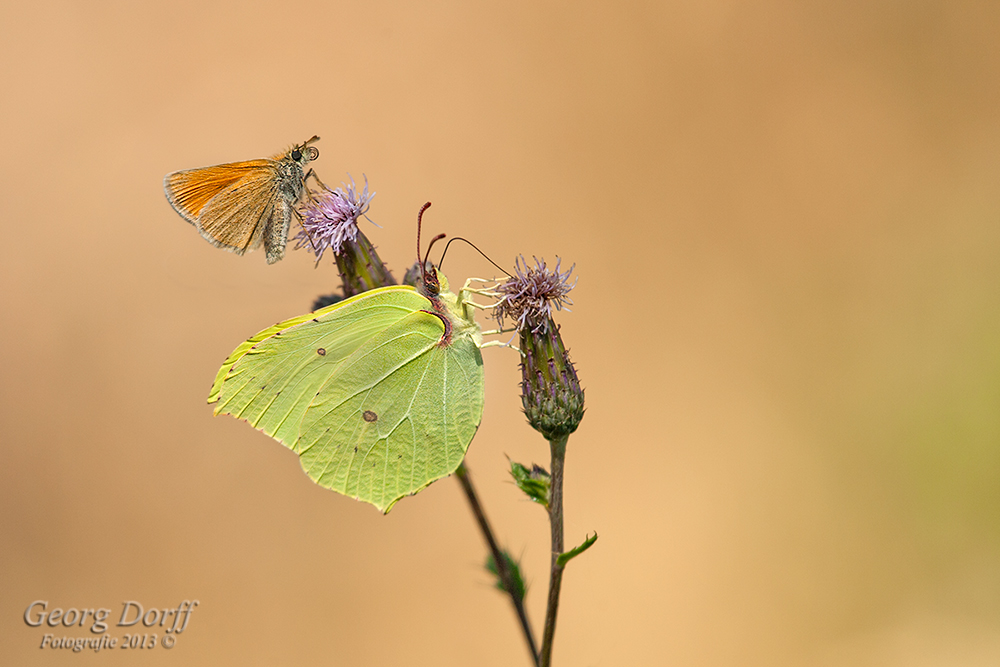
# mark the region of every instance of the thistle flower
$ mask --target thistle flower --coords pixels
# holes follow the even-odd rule
[[[552,305],[557,311],[574,302],[566,295],[575,287],[576,281],[569,283],[569,277],[575,265],[564,273],[560,272],[561,260],[557,258],[555,270],[547,270],[545,261],[534,258],[535,268],[530,268],[522,256],[515,261],[515,276],[498,286],[495,290],[506,297],[496,308],[496,316],[502,327],[504,317],[516,321],[518,330],[524,330],[527,326],[534,333],[542,332],[551,323]]]
[[[308,198],[303,207],[302,229],[296,236],[297,243],[296,248],[307,247],[317,255],[317,264],[327,248],[333,252],[343,283],[343,299],[374,288],[396,284],[395,279],[379,257],[373,245],[357,227],[357,220],[368,211],[370,201],[375,193],[369,194],[367,178],[363,189],[359,190],[352,179],[350,184],[333,190],[324,185],[322,190]],[[321,297],[315,304],[335,302],[340,294]]]
[[[335,255],[340,253],[345,242],[355,241],[359,232],[357,225],[358,218],[367,213],[370,201],[376,193],[369,194],[366,177],[363,190],[358,190],[352,178],[350,184],[331,190],[324,185],[323,190],[306,199],[302,212],[301,229],[295,238],[297,242],[296,248],[307,247],[314,253],[319,261],[328,247]]]
[[[521,257],[515,266],[515,275],[495,289],[505,297],[495,310],[498,321],[508,318],[516,322],[520,338],[522,381],[522,406],[530,425],[551,441],[567,437],[577,429],[584,412],[584,392],[581,387],[574,367],[562,340],[559,328],[552,319],[553,305],[557,311],[572,302],[566,294],[576,286],[568,283],[571,270],[561,273],[559,260],[554,270],[547,269],[544,260],[535,259],[535,267],[530,269]]]

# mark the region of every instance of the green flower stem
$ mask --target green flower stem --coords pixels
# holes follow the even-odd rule
[[[470,479],[468,470],[463,463],[459,465],[455,473],[460,482],[481,530],[491,552],[505,591],[509,594],[522,628],[532,659],[532,664],[538,666],[538,651],[522,600],[515,592],[516,588],[505,557],[497,543]]]
[[[558,558],[564,552],[563,521],[563,476],[566,447],[569,435],[568,434],[550,441],[551,455],[551,480],[549,509],[552,549],[550,579],[546,614],[539,665],[543,667],[549,667],[551,663],[551,655],[557,615],[562,576],[565,565],[559,563]]]

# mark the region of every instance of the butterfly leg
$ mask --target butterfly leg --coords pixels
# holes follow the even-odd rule
[[[309,188],[307,182],[310,177],[314,178],[322,188],[327,189],[324,183],[319,179],[314,170],[311,167],[305,174],[303,178],[303,196],[312,203],[316,203],[316,198],[315,194],[311,188]],[[301,216],[298,217],[301,221]]]
[[[467,296],[468,293],[479,294],[492,298],[496,298],[500,295],[489,291],[469,290],[464,290],[460,299],[460,304],[468,305],[474,308],[485,311],[496,308],[507,300],[507,295],[502,296],[494,303],[485,305],[476,302]]]
[[[472,301],[469,297],[470,294],[477,294],[491,298],[496,298],[500,295],[490,290],[484,290],[471,288],[470,285],[473,280],[482,280],[480,279],[470,278],[459,292],[458,301],[460,307],[465,305],[482,310],[487,310],[495,307],[504,300],[502,298],[497,303],[489,305],[483,305]]]
[[[501,295],[492,289],[480,289],[472,288],[471,285],[474,281],[485,283],[496,282],[494,281],[477,278],[469,278],[464,285],[460,293],[460,302],[482,310],[494,308],[498,305],[503,302],[506,297]],[[488,305],[484,305],[474,302],[466,296],[469,294],[475,294],[495,299],[499,299],[496,303]]]
[[[319,186],[325,190],[332,191],[318,176],[314,169],[310,168],[304,177],[303,181],[307,180],[311,177],[316,181]]]
[[[511,337],[511,341],[505,342],[494,340],[483,343],[478,347],[481,349],[489,347],[503,347],[512,349],[520,352],[519,348],[511,344],[512,339]]]
[[[291,206],[291,211],[294,215],[299,223],[301,228],[307,239],[311,250],[315,253],[317,246],[310,235],[308,230],[305,226],[301,224],[303,220],[303,214],[296,208]],[[305,192],[307,197],[309,197],[312,201],[312,193],[307,189]],[[297,245],[296,247],[301,247]]]
[[[497,282],[495,279],[485,279],[473,277],[469,277],[466,281],[461,291],[467,291],[475,293],[484,294],[488,295],[493,293],[493,288],[477,289],[472,288],[471,285],[475,282],[487,284],[492,283],[496,286]]]

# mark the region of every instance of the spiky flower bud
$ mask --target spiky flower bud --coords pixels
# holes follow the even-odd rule
[[[496,315],[499,320],[509,318],[517,322],[520,339],[522,382],[522,404],[529,424],[550,441],[566,437],[577,429],[584,413],[584,394],[557,325],[552,320],[552,305],[558,310],[571,302],[567,295],[574,285],[568,284],[572,267],[565,273],[560,272],[560,261],[552,271],[546,268],[544,261],[535,258],[535,268],[529,268],[522,258],[515,265],[515,276],[498,286],[497,291],[505,296],[496,309]]]
[[[543,332],[535,333],[528,329],[521,330],[520,345],[522,356],[522,403],[528,422],[548,440],[553,440],[567,436],[576,430],[584,414],[584,392],[580,385],[575,369],[563,344],[558,327],[550,323]]]
[[[356,239],[347,241],[342,246],[341,251],[335,255],[338,269],[342,278],[344,297],[347,298],[365,291],[379,287],[395,285],[396,281],[389,270],[380,259],[375,248],[362,232],[358,230]]]
[[[367,213],[370,201],[376,193],[369,193],[367,179],[362,190],[358,189],[352,179],[350,184],[332,190],[324,185],[320,191],[311,191],[302,208],[301,230],[296,236],[296,249],[306,247],[315,254],[318,262],[328,248],[333,252],[343,283],[343,299],[373,288],[396,284],[395,279],[379,257],[374,247],[357,225],[357,219]]]

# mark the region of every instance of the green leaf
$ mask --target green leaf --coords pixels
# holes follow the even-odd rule
[[[312,313],[278,323],[239,345],[219,370],[207,402],[216,403],[215,414],[229,414],[246,421],[297,453],[304,471],[319,485],[372,504],[385,513],[400,499],[455,471],[462,460],[481,420],[484,396],[480,330],[463,301],[448,291],[442,275],[442,294],[427,296],[406,285],[373,289]]]
[[[519,600],[523,601],[526,593],[526,586],[521,574],[518,562],[510,556],[506,550],[501,550],[501,554],[511,575],[514,590],[514,594]],[[507,593],[507,589],[499,573],[494,556],[488,555],[485,567],[496,579],[494,586],[499,590]]]
[[[541,504],[547,508],[549,503],[550,493],[550,475],[546,470],[534,464],[531,470],[518,462],[510,461],[511,468],[510,472],[518,487],[532,500]]]
[[[557,564],[561,567],[566,565],[570,560],[579,555],[591,547],[596,541],[598,537],[596,532],[592,537],[588,537],[581,545],[569,551],[560,554],[557,558]]]

